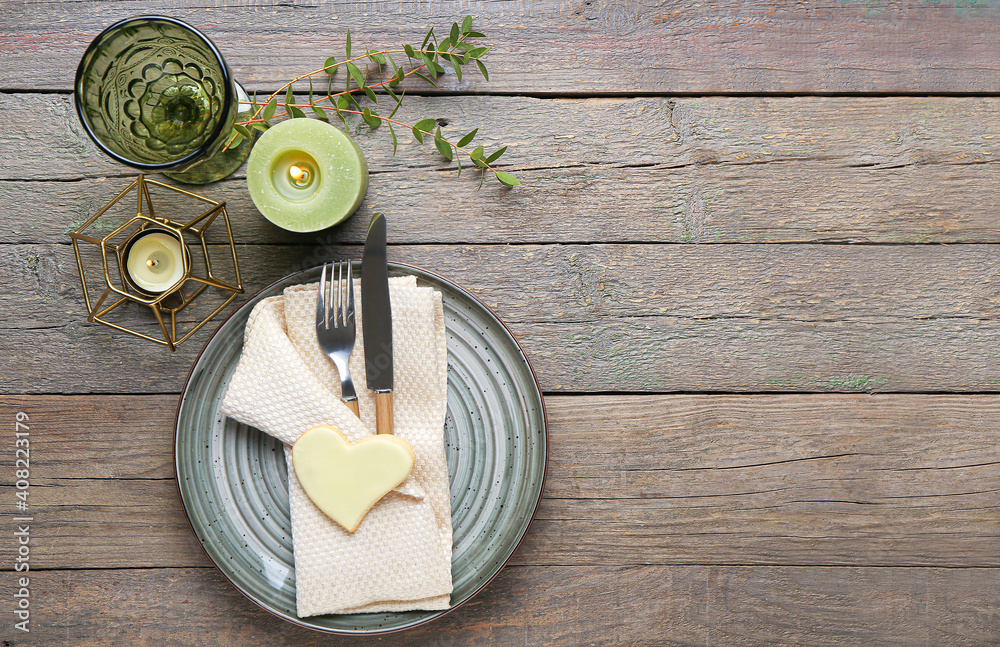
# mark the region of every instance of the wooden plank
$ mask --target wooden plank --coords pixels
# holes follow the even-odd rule
[[[746,172],[773,162],[829,161],[839,166],[884,169],[939,164],[966,166],[988,162],[1000,153],[1000,97],[790,97],[604,98],[548,99],[512,96],[408,96],[398,116],[401,120],[431,117],[441,121],[445,135],[458,136],[480,125],[476,140],[489,148],[511,144],[502,162],[532,168],[607,164],[618,166],[738,165]],[[105,157],[85,135],[73,109],[71,95],[14,93],[0,95],[0,109],[9,116],[0,126],[0,180],[76,179],[135,173]],[[388,131],[371,131],[354,121],[351,132],[365,153],[373,172],[442,168],[440,157],[426,145],[422,148],[409,136],[400,138],[398,155],[393,156]]]
[[[585,391],[995,391],[1000,328],[995,313],[994,277],[1000,266],[1000,246],[683,245],[393,246],[389,258],[432,269],[471,290],[511,326],[534,364],[545,390]],[[0,279],[0,306],[6,314],[0,349],[57,348],[61,361],[53,364],[46,354],[19,355],[18,369],[0,376],[0,391],[9,393],[178,392],[201,343],[190,341],[174,354],[96,325],[81,324],[85,312],[71,249],[65,245],[0,245],[0,262],[9,269]],[[358,257],[357,246],[295,247],[273,245],[241,248],[242,269],[249,294],[297,269],[333,258]],[[138,308],[125,318],[153,331],[152,319]]]
[[[497,2],[417,4],[313,2],[307,5],[260,5],[245,0],[220,3],[197,0],[106,3],[98,0],[67,3],[38,2],[18,3],[7,1],[3,6],[6,22],[0,33],[0,56],[13,63],[0,72],[0,89],[70,89],[75,68],[86,45],[102,29],[116,20],[143,13],[167,13],[200,27],[217,43],[236,75],[250,89],[266,88],[318,67],[329,54],[343,55],[343,33],[351,27],[355,49],[419,42],[428,26],[446,27],[470,11],[496,48],[488,56],[491,68],[489,84],[469,73],[461,82],[448,73],[442,88],[449,91],[524,92],[575,94],[594,92],[640,93],[797,92],[994,92],[1000,79],[1000,59],[994,44],[1000,37],[997,7],[991,3],[943,3],[929,5],[914,1],[888,3],[776,4],[759,1],[735,4],[707,4],[687,0],[666,5],[601,0],[583,4],[549,0],[528,5]],[[31,75],[21,72],[30,61]]]
[[[392,245],[389,259],[426,267],[463,285],[511,323],[598,322],[608,318],[676,317],[698,319],[751,319],[801,321],[972,319],[985,322],[993,318],[998,298],[994,282],[1000,267],[1000,245],[917,246],[767,245],[421,245]],[[64,314],[81,304],[82,292],[72,249],[69,245],[0,245],[0,262],[9,270],[0,280],[0,306],[6,315],[5,329],[64,323]],[[336,244],[325,249],[302,246],[268,245],[242,247],[240,270],[251,290],[302,267],[312,267],[328,259],[314,259],[310,252],[328,252],[331,257],[358,257],[360,246]],[[99,269],[100,260],[84,269]]]
[[[942,566],[955,567],[1000,566],[994,545],[1000,530],[995,482],[1000,478],[1000,452],[992,438],[1000,420],[1000,396],[832,395],[758,396],[549,396],[549,471],[543,503],[514,563],[525,566],[760,565]],[[4,397],[0,413],[9,420],[17,410],[28,413],[34,440],[30,510],[37,523],[32,554],[46,568],[188,567],[208,564],[185,519],[172,477],[172,433],[175,399],[168,396]],[[12,565],[14,545],[0,545],[0,562]],[[5,485],[0,492],[13,501],[13,487]],[[140,450],[146,458],[132,461]]]
[[[202,550],[184,513],[174,479],[52,479],[44,478],[45,469],[33,471],[28,500],[33,525],[31,559],[43,568],[103,568],[114,565],[130,567],[190,565],[195,566],[210,566],[211,562]],[[12,545],[0,549],[5,565],[13,565],[18,546]],[[13,485],[4,484],[0,489],[13,504],[15,498]]]
[[[31,469],[35,477],[60,480],[95,479],[170,479],[174,477],[173,452],[173,431],[178,397],[166,395],[149,396],[113,395],[107,396],[0,396],[0,411],[8,421],[21,411],[29,417],[24,423],[30,435]]]
[[[839,167],[823,161],[727,167],[693,166],[678,168],[618,168],[607,166],[518,171],[524,184],[511,191],[489,184],[477,191],[478,179],[455,179],[451,172],[428,169],[372,175],[368,197],[356,214],[341,226],[310,236],[285,232],[266,221],[256,210],[241,179],[228,180],[202,190],[203,195],[227,202],[238,243],[361,243],[372,214],[380,211],[391,216],[393,242],[417,244],[436,243],[588,243],[592,242],[751,243],[869,242],[880,243],[997,243],[1000,239],[994,216],[1000,209],[1000,198],[981,188],[1000,182],[1000,166],[993,164],[958,166],[915,166],[893,171]],[[0,222],[4,227],[0,243],[58,243],[130,183],[128,178],[66,182],[0,182]],[[27,218],[20,205],[31,204],[39,210]]]
[[[750,568],[697,566],[675,567],[645,566],[632,568],[555,566],[551,567],[509,567],[471,602],[431,624],[385,638],[334,637],[301,629],[268,615],[244,598],[213,569],[49,571],[31,573],[32,620],[30,637],[8,630],[13,645],[135,645],[203,646],[264,644],[273,646],[374,645],[390,642],[394,645],[528,645],[573,646],[595,642],[611,646],[654,644],[670,647],[699,644],[740,647],[764,644],[824,646],[943,644],[958,646],[992,644],[1000,639],[995,616],[999,591],[995,569],[872,568]],[[15,590],[12,573],[3,574],[5,589]]]
[[[511,97],[413,97],[411,116],[432,115],[449,122],[448,133],[481,126],[483,144],[512,146],[502,161],[513,165],[526,183],[510,192],[491,181],[478,191],[478,177],[467,168],[461,179],[436,155],[403,138],[398,156],[392,158],[386,132],[354,132],[374,170],[368,198],[356,217],[321,236],[345,242],[361,242],[371,212],[391,213],[396,242],[703,242],[997,242],[995,215],[1000,208],[1000,197],[981,188],[999,182],[997,165],[988,161],[999,155],[1000,99],[941,98],[848,99],[842,98],[749,99],[738,98],[545,100]],[[127,185],[134,172],[102,156],[82,132],[65,95],[0,95],[0,110],[12,116],[0,128],[0,230],[0,242],[66,242],[67,235]],[[199,191],[228,203],[240,243],[312,241],[315,237],[284,233],[259,216],[247,193],[242,174]]]

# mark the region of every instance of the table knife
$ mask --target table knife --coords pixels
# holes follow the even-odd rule
[[[391,434],[393,430],[393,413],[392,400],[393,378],[392,327],[390,300],[388,284],[386,219],[383,214],[374,214],[370,224],[363,253],[361,275],[362,324],[365,354],[367,387],[375,392],[376,426],[377,434]]]

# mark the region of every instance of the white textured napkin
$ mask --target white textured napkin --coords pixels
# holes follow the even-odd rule
[[[340,399],[340,379],[334,364],[319,350],[315,330],[316,284],[292,286],[282,296],[265,299],[254,308],[246,326],[243,353],[223,400],[222,410],[232,418],[262,430],[285,443],[295,563],[297,613],[301,618],[318,614],[447,609],[452,589],[451,567],[452,533],[448,474],[443,434],[447,402],[447,354],[441,294],[431,288],[417,287],[414,276],[389,279],[393,321],[394,389],[394,434],[410,442],[417,459],[408,479],[373,506],[355,533],[349,533],[323,513],[306,495],[292,469],[290,446],[305,431],[321,423],[338,427],[351,442],[375,434],[374,393],[366,389],[360,288],[356,288],[358,335],[350,363],[360,406],[360,421]]]

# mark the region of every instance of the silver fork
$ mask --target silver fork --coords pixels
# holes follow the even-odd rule
[[[316,324],[317,337],[320,348],[336,365],[340,375],[342,399],[356,415],[359,415],[359,406],[349,367],[349,359],[355,344],[356,329],[355,322],[355,307],[352,266],[350,261],[342,261],[335,264],[330,263],[324,266],[322,271],[317,301]],[[326,279],[330,270],[330,282]]]

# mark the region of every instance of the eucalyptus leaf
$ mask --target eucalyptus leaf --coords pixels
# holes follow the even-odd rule
[[[328,121],[328,116],[326,112],[323,108],[319,106],[313,105],[312,108],[313,112],[321,119]]]
[[[426,69],[432,78],[437,79],[437,71],[433,61],[428,55],[421,53],[421,61],[423,62]]]
[[[484,160],[489,164],[491,164],[501,157],[506,150],[507,150],[507,146],[504,146],[493,153]]]
[[[331,56],[326,59],[324,66],[324,71],[331,75],[335,73],[336,69],[336,62],[335,57]]]
[[[370,100],[375,103],[378,103],[378,99],[373,90],[370,87],[366,86],[363,89],[363,90]]]
[[[227,145],[227,149],[231,149],[239,146],[243,142],[244,138],[239,132],[235,132]]]
[[[461,31],[463,35],[467,34],[471,31],[472,25],[472,16],[471,15],[464,17],[461,27]]]
[[[440,154],[448,160],[451,161],[453,160],[453,155],[451,146],[446,142],[442,139],[435,137],[434,143]]]
[[[478,32],[474,31],[470,31],[466,36],[468,38],[484,38],[485,34]]]
[[[460,148],[467,146],[468,144],[472,142],[478,131],[478,127],[465,135],[459,140],[456,146]]]
[[[397,103],[397,107],[401,100],[397,94],[391,89],[391,86],[383,86],[383,88],[388,95]]]
[[[249,140],[252,139],[253,136],[249,129],[245,126],[240,124],[234,124],[234,129],[243,137]]]
[[[352,63],[347,63],[347,67],[351,77],[360,89],[365,86],[364,77],[358,67]]]
[[[462,72],[460,64],[452,57],[451,62],[456,75],[457,80],[460,82],[462,81]]]
[[[351,101],[348,95],[341,95],[337,97],[336,108],[337,106],[338,110],[343,109],[349,109],[351,105]]]
[[[470,56],[473,58],[478,58],[485,54],[489,51],[489,48],[483,47],[478,47],[470,50]]]
[[[438,86],[433,80],[422,74],[418,72],[414,72],[414,75],[433,86],[438,89]]]
[[[480,60],[476,60],[477,67],[483,76],[487,82],[489,78],[486,66]]]
[[[350,31],[351,30],[347,29],[346,34],[346,57],[344,58],[351,59],[351,38]]]
[[[267,124],[259,122],[252,122],[249,127],[262,132],[266,131],[268,128]]]
[[[412,129],[415,139],[422,144],[423,142],[423,133],[430,133],[436,124],[434,119],[427,118],[419,121],[412,127]]]
[[[434,31],[432,26],[427,33],[422,44],[421,49],[427,49],[427,45],[434,37]]]
[[[407,44],[408,45],[404,45],[404,50],[407,55],[411,59],[416,59],[417,57],[415,52],[412,46]]]
[[[395,156],[397,151],[398,140],[394,130],[391,122],[387,121],[386,124],[390,132],[393,144],[393,156]]]
[[[402,68],[398,68],[392,82],[392,87],[394,87],[405,79],[405,73]]]
[[[273,96],[269,101],[263,110],[262,117],[264,121],[270,120],[274,115],[277,108],[277,98]]]
[[[373,113],[370,109],[366,107],[363,111],[362,117],[366,124],[373,130],[378,128],[381,124],[381,119],[379,119],[377,113]]]
[[[305,113],[299,108],[293,105],[287,105],[286,108],[288,111],[291,118],[306,118]]]
[[[436,126],[436,120],[432,118],[427,118],[417,122],[414,127],[424,132],[431,133],[432,129]]]
[[[461,159],[460,157],[456,157],[454,161],[456,161],[458,166],[458,170],[457,177],[461,176],[462,167],[461,163]]]
[[[405,91],[397,98],[394,94],[393,96],[396,100],[396,105],[390,113],[389,118],[390,119],[395,115],[399,108],[400,108],[403,96],[405,96]]]
[[[455,44],[455,49],[466,50],[470,50],[475,48],[475,45],[468,42],[463,41]]]
[[[292,89],[292,85],[290,84],[287,89],[285,97],[285,104],[286,110],[289,105],[294,103],[294,98]]]
[[[514,176],[507,173],[501,171],[497,171],[496,174],[497,179],[503,184],[508,187],[513,187],[519,185],[520,181]]]

